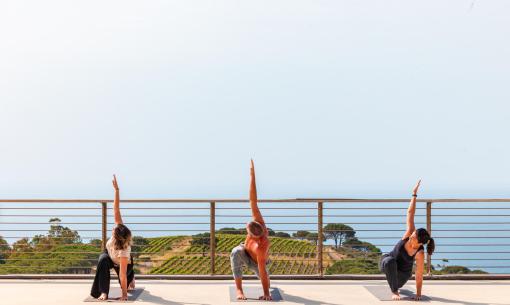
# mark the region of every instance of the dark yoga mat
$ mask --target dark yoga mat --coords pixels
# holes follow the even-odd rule
[[[120,287],[114,287],[110,289],[109,297],[107,301],[102,301],[92,297],[93,296],[89,296],[83,301],[86,302],[122,302],[116,299],[122,295],[122,292],[120,288]],[[128,292],[128,301],[126,302],[132,302],[136,301],[139,296],[141,295],[144,290],[144,287],[140,287]]]
[[[392,294],[390,288],[387,286],[364,286],[372,295],[381,301],[393,301],[392,298]],[[414,293],[416,292],[405,289],[399,289],[399,293],[401,297],[402,300],[410,300],[415,301],[411,298],[416,294]],[[425,301],[426,302],[431,301],[429,300],[431,299],[426,296],[422,296],[422,297],[421,301]]]
[[[247,298],[247,300],[237,300],[236,295],[236,288],[235,286],[231,286],[229,287],[230,299],[231,302],[238,302],[255,301],[264,302],[257,299],[263,295],[263,290],[261,286],[260,285],[258,286],[244,286],[243,289],[244,293]],[[272,296],[273,302],[276,301],[282,301],[283,299],[281,294],[278,288],[270,288],[270,295]]]

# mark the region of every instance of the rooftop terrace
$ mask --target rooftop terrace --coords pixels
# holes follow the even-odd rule
[[[386,282],[381,280],[363,281],[328,281],[274,280],[271,285],[280,289],[284,300],[278,304],[337,305],[357,304],[355,305],[397,303],[390,301],[381,301],[375,298],[364,286],[381,286],[386,287]],[[137,303],[167,305],[201,305],[230,304],[229,287],[234,283],[223,280],[178,280],[174,281],[156,280],[138,280],[137,285],[144,288],[144,292],[138,298]],[[82,305],[90,290],[91,280],[0,280],[0,292],[2,304],[17,305],[33,304],[44,305]],[[502,305],[509,303],[510,281],[425,281],[423,293],[431,298],[424,303],[431,304]],[[260,285],[256,280],[247,280],[245,286]],[[406,287],[413,290],[414,282],[410,281]],[[249,304],[261,304],[265,302],[250,301]],[[411,301],[400,301],[398,303],[409,304]]]
[[[280,289],[283,297],[281,304],[385,304],[367,290],[366,286],[386,288],[387,283],[375,268],[382,252],[387,252],[402,235],[408,199],[318,199],[292,199],[260,200],[260,205],[268,224],[275,234],[272,239],[271,260],[272,286]],[[151,304],[194,305],[230,304],[229,289],[232,284],[228,259],[229,251],[245,237],[238,232],[251,217],[245,199],[215,199],[191,200],[161,199],[157,200],[122,200],[124,220],[140,239],[136,241],[135,264],[138,269],[137,286],[145,289],[136,302]],[[0,305],[44,304],[65,305],[82,304],[89,293],[97,258],[107,239],[113,223],[109,200],[32,200],[0,200],[0,234],[4,239],[0,268]],[[419,199],[416,224],[431,230],[437,244],[436,253],[426,259],[432,275],[425,278],[423,294],[430,297],[429,304],[509,304],[510,278],[510,244],[509,199]],[[331,232],[351,234],[348,240],[335,245]],[[297,236],[299,230],[305,230],[316,239]],[[327,224],[346,224],[349,228],[331,229]],[[260,287],[260,282],[250,279],[244,285]],[[406,288],[414,291],[414,281],[410,281]],[[47,223],[54,216],[60,220]],[[119,285],[112,279],[113,288]]]

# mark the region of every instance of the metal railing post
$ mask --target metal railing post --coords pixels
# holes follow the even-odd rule
[[[103,252],[106,247],[107,237],[106,230],[107,232],[107,202],[101,202],[102,208],[102,219],[101,224],[102,222],[102,227],[101,232],[102,230],[102,236],[101,249]]]
[[[432,225],[431,221],[432,214],[431,216],[432,208],[432,202],[427,202],[426,205],[426,218],[427,232],[428,230],[429,234],[432,234]],[[427,273],[429,275],[431,275],[432,267],[432,261],[431,256],[430,254],[429,256],[427,252]]]
[[[215,274],[215,257],[216,253],[215,232],[215,202],[210,202],[210,255],[211,259],[210,274],[213,275]]]
[[[318,211],[318,222],[317,220],[318,226],[318,241],[317,248],[318,256],[317,258],[318,260],[319,276],[323,277],[324,276],[323,267],[323,202],[318,202],[318,207],[317,205]]]

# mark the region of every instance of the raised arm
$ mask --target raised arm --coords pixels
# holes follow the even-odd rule
[[[407,228],[406,232],[403,237],[403,239],[404,239],[410,236],[415,230],[415,225],[414,220],[416,208],[416,201],[417,193],[421,183],[421,180],[419,180],[416,185],[413,189],[412,194],[412,198],[409,205],[407,213]]]
[[[120,198],[119,189],[116,177],[114,174],[113,177],[112,183],[115,190],[114,207],[114,218],[115,224],[123,224],[123,223],[120,211]]]
[[[258,207],[257,196],[256,183],[255,176],[255,172],[253,160],[251,160],[250,177],[251,175],[250,186],[250,204],[254,221],[255,221],[263,225],[264,225],[264,221],[261,213]]]

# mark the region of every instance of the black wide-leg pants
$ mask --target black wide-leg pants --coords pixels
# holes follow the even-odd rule
[[[97,298],[103,293],[108,295],[110,288],[110,269],[114,269],[118,277],[119,275],[119,270],[120,266],[114,264],[106,250],[100,255],[99,259],[93,284],[90,295],[95,298]],[[127,277],[128,287],[134,278],[133,261],[132,257],[129,265],[128,263],[127,270]],[[119,284],[120,282],[120,276],[119,278]]]
[[[383,256],[380,263],[380,267],[381,271],[385,274],[389,285],[392,292],[397,293],[399,288],[403,287],[407,281],[411,278],[412,274],[402,272],[398,270],[397,265],[396,259],[391,256]]]

